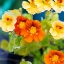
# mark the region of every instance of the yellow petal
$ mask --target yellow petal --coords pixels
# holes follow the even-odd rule
[[[1,29],[5,32],[8,32],[6,24],[3,23],[1,28],[3,28]]]
[[[8,32],[9,31],[13,31],[15,28],[15,26],[13,25],[11,25],[7,27]]]
[[[56,36],[57,34],[57,33],[52,27],[49,32],[50,32],[52,36]]]
[[[24,1],[22,2],[22,6],[25,10],[26,9],[30,8],[30,4],[28,2]]]
[[[21,14],[21,12],[17,9],[13,9],[15,10],[9,10],[9,12],[10,12],[16,16],[20,16]]]

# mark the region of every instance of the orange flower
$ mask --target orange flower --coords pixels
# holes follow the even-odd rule
[[[44,57],[44,60],[46,64],[64,64],[64,54],[60,51],[54,50],[51,50],[48,55],[47,53]]]
[[[15,25],[15,29],[14,30],[16,34],[20,35],[21,31],[21,29],[24,29],[25,27],[25,23],[27,19],[28,18],[26,18],[22,16],[18,16],[17,19],[17,21]]]
[[[21,31],[21,35],[23,35],[25,40],[25,41],[30,42],[35,41],[33,40],[37,41],[37,42],[42,40],[44,36],[44,32],[41,28],[41,25],[39,21],[37,20],[27,20],[26,23],[26,28],[22,30]]]

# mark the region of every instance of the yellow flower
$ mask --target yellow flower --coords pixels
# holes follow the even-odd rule
[[[25,10],[26,9],[27,12],[31,14],[33,14],[40,13],[40,12],[37,7],[34,3],[34,0],[28,0],[29,2],[24,1],[22,2],[22,6]]]
[[[64,22],[62,22],[58,20],[58,21],[53,22],[52,24],[52,28],[50,28],[50,32],[54,39],[60,39],[64,38]]]
[[[45,11],[44,6],[43,0],[34,0],[35,5],[37,5],[38,9],[40,12],[44,12]]]
[[[43,0],[45,10],[49,10],[47,11],[51,10],[52,6],[51,8],[50,2],[52,5],[52,0]]]
[[[54,10],[58,13],[61,13],[59,12],[64,11],[64,0],[55,0],[55,2],[52,2],[51,5]]]
[[[13,31],[15,27],[14,24],[16,23],[16,19],[15,16],[8,12],[6,12],[2,15],[2,19],[0,23],[0,27],[1,27],[3,31],[8,32],[9,31]]]
[[[51,0],[34,0],[34,2],[37,6],[40,12],[44,12],[46,10],[51,10],[51,5],[49,4],[53,1]]]
[[[16,9],[12,10],[9,10],[9,12],[10,12],[16,16],[20,16],[21,14],[20,10]]]

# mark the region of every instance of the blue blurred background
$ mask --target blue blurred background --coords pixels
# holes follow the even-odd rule
[[[19,9],[21,6],[21,4],[23,0],[5,0],[0,0],[0,20],[2,16],[2,15],[5,11],[15,9]],[[9,40],[8,35],[8,34],[4,32],[0,29],[0,41],[3,39]],[[35,14],[33,17],[33,19],[41,20],[41,17],[45,18],[44,17],[45,12],[42,13],[38,14]],[[0,58],[6,57],[5,58],[8,56],[8,53],[1,54],[4,52],[1,48],[0,50]],[[64,21],[64,12],[63,12],[59,14],[59,19],[62,21]],[[1,62],[0,60],[0,64],[7,64],[7,62],[3,61],[5,62]],[[23,8],[23,13],[27,13],[26,12]],[[24,1],[28,1],[26,0],[24,0]]]

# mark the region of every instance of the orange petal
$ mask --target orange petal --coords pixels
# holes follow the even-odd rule
[[[21,31],[20,35],[25,37],[29,35],[29,31],[28,31],[25,29],[21,30]]]
[[[41,24],[38,20],[34,20],[33,23],[34,24],[36,28],[41,28]]]
[[[38,35],[36,33],[34,36],[34,40],[38,42],[39,42]]]
[[[44,57],[44,62],[47,64],[53,64],[49,56],[49,54],[46,54]]]
[[[27,20],[26,23],[26,28],[30,28],[32,25],[32,20]]]
[[[33,35],[30,35],[24,38],[25,40],[26,41],[30,43],[33,41]]]
[[[40,30],[39,29],[38,37],[40,41],[44,38],[45,34],[44,31]]]

